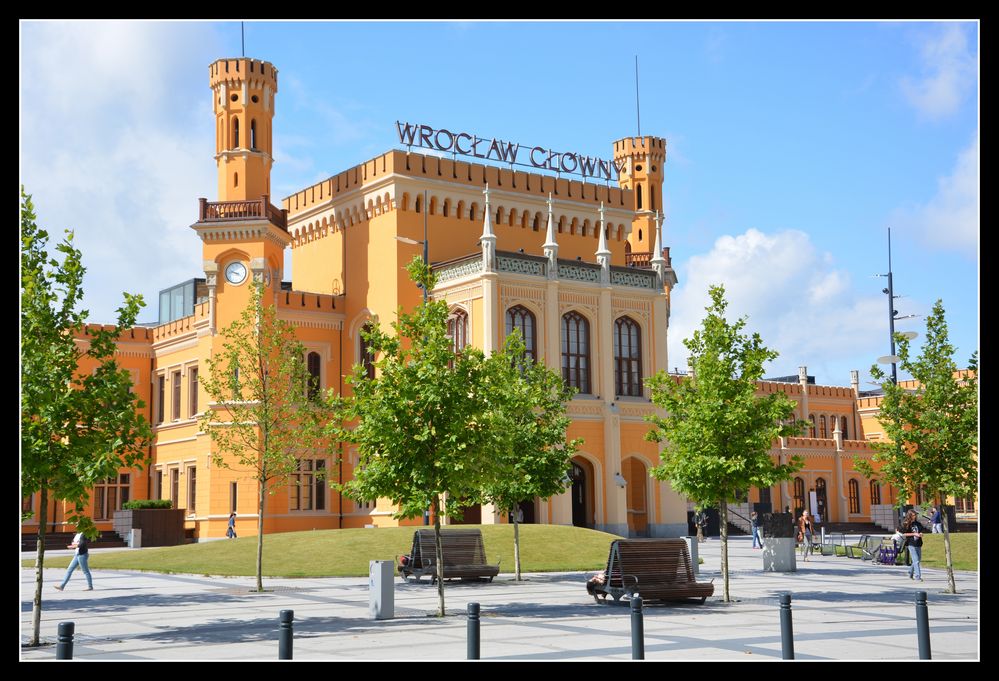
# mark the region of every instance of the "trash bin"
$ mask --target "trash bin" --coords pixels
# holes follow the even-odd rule
[[[392,619],[394,615],[394,561],[374,560],[369,562],[369,614],[374,619]]]
[[[692,570],[695,577],[699,575],[699,568],[698,545],[696,536],[685,536],[683,538],[686,542],[691,561]]]

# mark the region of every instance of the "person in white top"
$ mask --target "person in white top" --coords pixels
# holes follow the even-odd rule
[[[68,568],[64,578],[61,584],[54,587],[57,590],[62,591],[65,587],[74,571],[78,565],[81,567],[88,584],[86,590],[93,590],[92,576],[88,566],[89,552],[89,541],[82,532],[78,532],[74,537],[72,543],[67,547],[75,549],[74,557]]]

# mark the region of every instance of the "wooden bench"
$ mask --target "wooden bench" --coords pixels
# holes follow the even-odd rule
[[[699,583],[695,581],[690,557],[686,543],[683,539],[622,539],[611,542],[607,565],[602,583],[588,583],[587,589],[597,603],[605,602],[608,595],[618,602],[624,595],[630,599],[640,595],[644,601],[659,600],[680,600],[700,597],[702,605],[714,591],[713,583]]]
[[[499,572],[499,560],[496,565],[487,565],[482,536],[479,529],[463,529],[441,529],[441,542],[443,558],[443,573],[445,579],[480,579],[487,578],[490,582]],[[437,576],[435,535],[433,529],[419,529],[414,532],[412,548],[405,565],[400,564],[399,569],[402,579],[407,580],[411,574],[418,582],[423,575],[431,575],[431,584],[435,583]]]

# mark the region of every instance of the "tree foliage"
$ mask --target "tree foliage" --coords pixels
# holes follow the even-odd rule
[[[516,578],[520,580],[520,558],[518,505],[537,498],[545,499],[565,491],[572,457],[582,443],[582,439],[566,440],[566,432],[571,421],[566,412],[568,403],[577,390],[566,385],[561,376],[544,365],[530,360],[525,354],[525,345],[518,331],[507,337],[503,351],[486,360],[495,373],[489,397],[493,404],[492,460],[494,469],[484,488],[485,498],[493,503],[499,512],[512,513],[514,525]]]
[[[131,375],[115,361],[116,340],[122,331],[131,328],[143,303],[142,296],[125,293],[115,326],[86,326],[88,311],[80,309],[83,295],[83,255],[74,245],[71,230],[54,249],[63,256],[61,261],[47,252],[48,233],[37,226],[33,203],[22,187],[20,218],[21,257],[21,497],[41,492],[38,510],[38,545],[32,645],[38,645],[45,532],[49,499],[66,502],[70,509],[65,519],[92,538],[98,534],[92,520],[85,513],[91,488],[100,480],[117,476],[120,467],[140,467],[146,457],[151,431],[142,413],[144,404],[132,390]],[[81,365],[94,368],[89,374],[81,370]]]
[[[278,318],[275,306],[263,304],[263,285],[253,282],[248,304],[235,320],[221,332],[222,346],[208,361],[208,375],[203,378],[203,386],[212,401],[200,417],[201,428],[210,435],[214,444],[212,460],[215,465],[247,473],[258,483],[258,519],[256,576],[258,592],[263,590],[262,577],[263,530],[267,496],[299,470],[301,457],[315,454],[320,445],[315,438],[314,423],[319,420],[320,403],[307,399],[310,377],[305,365],[304,348],[291,324]]]
[[[967,371],[960,371],[953,359],[955,350],[949,339],[942,300],[937,300],[927,320],[926,338],[918,357],[913,357],[909,339],[896,333],[901,369],[911,375],[914,387],[895,384],[876,364],[871,370],[872,377],[881,382],[883,393],[879,418],[888,441],[869,443],[876,450],[870,462],[858,459],[855,466],[868,477],[878,477],[900,490],[899,505],[922,488],[929,492],[939,505],[949,496],[972,498],[977,494],[978,404],[977,351],[971,355]],[[955,591],[947,517],[944,513],[945,546],[950,590]],[[876,472],[873,463],[881,465]]]
[[[717,504],[721,513],[722,561],[725,600],[729,599],[727,556],[727,504],[738,500],[740,494],[751,487],[765,488],[790,478],[804,464],[798,456],[784,463],[774,463],[769,452],[775,437],[799,434],[808,422],[793,420],[795,403],[781,392],[757,396],[758,381],[763,377],[765,363],[776,358],[778,354],[764,346],[759,334],[744,334],[745,317],[731,324],[725,319],[726,304],[723,286],[714,286],[709,289],[712,303],[700,329],[683,342],[690,353],[691,374],[679,380],[662,371],[648,380],[652,402],[666,411],[665,416],[651,415],[646,418],[655,425],[646,437],[651,441],[664,443],[660,465],[652,469],[653,477],[670,482],[673,488],[693,501],[699,509]]]

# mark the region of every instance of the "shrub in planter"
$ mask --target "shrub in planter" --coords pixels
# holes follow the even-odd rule
[[[168,509],[172,508],[172,502],[168,499],[149,499],[145,500],[135,500],[123,503],[122,508],[126,510],[147,509]]]

